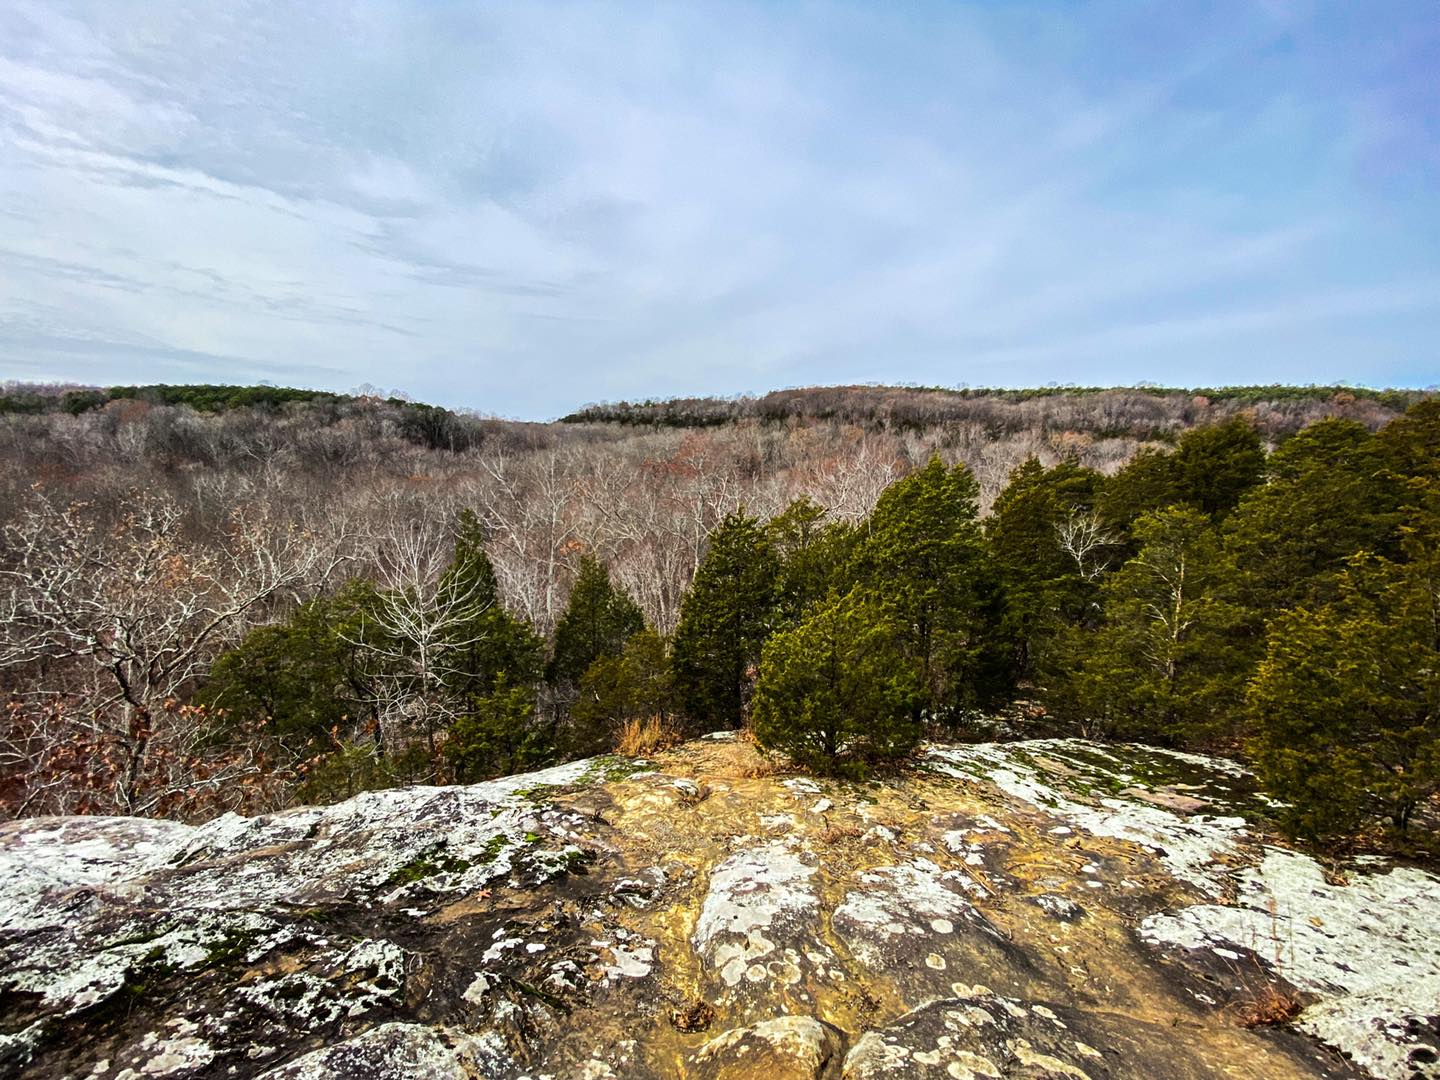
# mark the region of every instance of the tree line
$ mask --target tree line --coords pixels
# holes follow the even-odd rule
[[[747,420],[770,425],[825,420],[860,425],[872,430],[923,430],[946,424],[967,423],[980,425],[993,437],[1025,430],[1082,432],[1093,437],[1124,437],[1171,441],[1187,428],[1223,421],[1244,411],[1265,438],[1285,437],[1313,420],[1342,411],[1373,426],[1428,396],[1428,391],[1357,387],[1273,385],[1188,389],[1144,385],[1126,388],[1061,386],[1018,389],[881,386],[834,386],[787,389],[756,395],[594,403],[562,418],[562,423],[597,423],[703,429]]]
[[[19,481],[63,463],[66,473],[14,491],[4,528],[5,635],[0,671],[10,698],[0,749],[0,798],[11,812],[111,811],[201,816],[221,808],[266,809],[400,783],[466,781],[609,749],[625,726],[647,721],[678,733],[749,725],[760,744],[818,769],[857,775],[906,756],[923,736],[978,737],[982,716],[1022,699],[1080,734],[1227,751],[1253,760],[1298,834],[1342,836],[1381,819],[1402,831],[1434,790],[1436,402],[1424,399],[1384,426],[1340,412],[1271,442],[1248,414],[1188,430],[1169,444],[1127,448],[1123,467],[1067,435],[1000,441],[941,427],[931,439],[875,434],[822,422],[796,428],[614,434],[602,426],[550,429],[488,421],[479,444],[451,451],[412,445],[382,402],[291,402],[265,418],[244,405],[212,415],[126,398],[85,413],[11,418]]]
[[[869,521],[849,539],[849,557],[833,561],[824,593],[747,655],[756,662],[752,717],[757,738],[816,768],[844,771],[908,751],[924,731],[962,733],[974,711],[1033,696],[1048,714],[1087,736],[1233,753],[1253,763],[1288,831],[1312,839],[1347,837],[1378,821],[1403,834],[1440,781],[1440,403],[1425,400],[1375,434],[1351,420],[1325,419],[1304,429],[1267,455],[1254,428],[1240,418],[1185,433],[1173,453],[1143,452],[1110,477],[1065,460],[1047,469],[1032,457],[1018,467],[983,522],[975,513],[974,482],[967,469],[934,463],[887,488]]]

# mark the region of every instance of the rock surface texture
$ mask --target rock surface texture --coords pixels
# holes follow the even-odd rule
[[[1186,755],[1058,740],[927,748],[917,766],[875,783],[843,783],[772,772],[745,742],[711,737],[641,762],[606,758],[468,787],[400,789],[254,819],[225,816],[200,826],[136,819],[40,819],[0,825],[0,1075],[133,1080],[259,1076],[272,1080],[735,1078],[854,1080],[889,1077],[1061,1080],[1440,1076],[1440,879],[1418,870],[1367,862],[1327,876],[1311,858],[1274,845],[1263,826],[1265,804],[1236,765]],[[1277,993],[1304,1006],[1289,1023],[1249,1028],[1240,1022],[1258,999]]]

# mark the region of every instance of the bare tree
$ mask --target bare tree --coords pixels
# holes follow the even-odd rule
[[[1119,537],[1107,528],[1093,511],[1074,511],[1056,525],[1056,535],[1061,548],[1076,564],[1081,577],[1088,582],[1094,581],[1109,569],[1121,542]]]
[[[396,516],[378,546],[379,588],[369,622],[353,645],[359,648],[381,725],[381,740],[391,749],[402,745],[413,731],[423,737],[433,754],[436,734],[459,716],[455,688],[467,675],[450,662],[457,652],[482,640],[471,628],[494,599],[481,591],[478,581],[448,573],[452,546],[448,526],[438,516],[402,517]]]
[[[299,528],[236,516],[227,521],[217,543],[201,544],[186,535],[182,509],[166,495],[134,492],[126,513],[106,524],[85,502],[61,503],[37,487],[3,533],[8,557],[0,573],[4,609],[9,616],[0,636],[0,666],[34,665],[49,672],[81,705],[66,714],[88,727],[93,738],[118,752],[124,765],[114,775],[113,805],[126,812],[143,812],[156,782],[148,773],[152,755],[188,760],[204,737],[198,716],[171,707],[204,671],[218,650],[236,637],[264,605],[301,590],[309,591],[323,581],[343,557],[338,544]]]

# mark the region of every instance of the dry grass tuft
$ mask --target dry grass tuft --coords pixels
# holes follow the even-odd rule
[[[757,752],[751,752],[736,762],[728,775],[733,779],[760,779],[775,776],[785,771],[782,764]]]
[[[1289,1022],[1301,1012],[1304,1006],[1296,990],[1282,977],[1287,967],[1285,960],[1285,942],[1281,941],[1278,903],[1272,895],[1267,904],[1270,920],[1270,942],[1275,976],[1267,971],[1252,947],[1253,974],[1247,974],[1245,970],[1236,969],[1243,992],[1241,997],[1230,1005],[1240,1025],[1250,1028],[1281,1025]],[[1290,946],[1293,961],[1293,941]]]
[[[643,757],[677,745],[683,741],[683,735],[677,724],[667,718],[658,716],[627,720],[622,726],[617,736],[616,751],[622,755],[632,757]]]
[[[1280,1025],[1289,1022],[1301,1012],[1303,1006],[1298,996],[1292,989],[1272,980],[1258,985],[1247,986],[1247,997],[1232,1006],[1238,1021],[1242,1026],[1249,1028]]]

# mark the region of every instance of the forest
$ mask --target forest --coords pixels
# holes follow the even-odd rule
[[[623,747],[635,750],[714,730],[745,728],[761,748],[810,770],[863,779],[903,762],[924,739],[972,740],[1043,731],[1229,754],[1256,770],[1286,831],[1311,842],[1423,849],[1440,777],[1440,399],[1423,392],[1326,388],[950,390],[824,387],[753,398],[591,406],[552,424],[521,423],[428,406],[372,391],[341,395],[267,387],[10,387],[0,394],[0,450],[6,461],[0,547],[0,671],[7,709],[0,735],[0,813],[116,813],[202,819],[226,810],[260,812],[402,784],[466,782]]]

